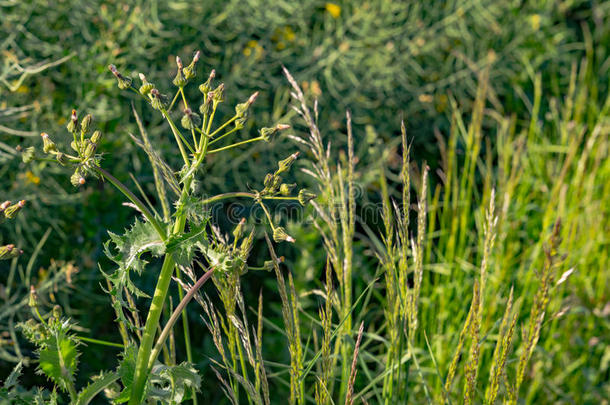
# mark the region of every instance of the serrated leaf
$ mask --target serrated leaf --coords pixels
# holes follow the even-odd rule
[[[183,266],[189,266],[193,259],[195,253],[200,246],[206,243],[207,235],[206,227],[208,223],[204,222],[198,225],[191,225],[190,231],[179,236],[170,237],[167,243],[167,252],[173,253],[176,264]]]
[[[8,390],[14,387],[18,384],[18,380],[21,375],[21,371],[23,366],[21,360],[14,368],[4,382],[3,387],[4,388]]]
[[[44,374],[61,388],[66,391],[68,386],[73,382],[74,375],[76,371],[78,363],[78,358],[77,343],[65,335],[59,334],[49,340],[52,342],[44,348],[39,349],[38,353],[39,357],[39,368]]]
[[[109,232],[111,240],[105,243],[105,252],[108,257],[116,263],[124,270],[134,270],[141,274],[147,262],[140,257],[144,252],[149,252],[154,256],[160,257],[165,251],[165,245],[152,224],[148,222],[142,222],[136,218],[135,222],[131,229],[120,235]],[[109,247],[112,242],[114,244],[114,248]]]
[[[161,364],[156,364],[152,369],[147,389],[146,398],[159,401],[163,403],[178,404],[189,398],[189,394],[193,391],[198,391],[201,383],[201,379],[195,368],[189,363],[184,362],[175,366],[168,366]]]
[[[86,405],[100,392],[114,382],[119,379],[119,375],[112,372],[110,372],[105,374],[103,373],[98,376],[92,378],[93,381],[78,394],[76,405]]]

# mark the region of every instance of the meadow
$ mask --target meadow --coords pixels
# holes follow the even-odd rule
[[[96,1],[0,1],[0,404],[179,403],[259,404],[546,403],[606,404],[610,395],[609,217],[610,211],[610,110],[609,83],[610,3],[577,1],[499,2],[480,0],[447,2],[337,1],[276,1],[272,8],[259,0],[218,2]]]

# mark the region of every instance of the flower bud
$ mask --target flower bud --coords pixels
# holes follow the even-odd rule
[[[54,318],[59,319],[62,315],[62,311],[63,313],[61,306],[55,304],[52,310],[52,314]]]
[[[0,204],[0,213],[4,212],[4,210],[10,206],[12,202],[7,200]]]
[[[27,147],[22,153],[22,161],[25,163],[29,163],[36,159],[35,149],[34,147]]]
[[[148,82],[144,74],[140,73],[139,72],[139,77],[142,82],[142,84],[139,89],[140,94],[147,96],[152,90],[154,88],[154,84]]]
[[[83,119],[81,122],[81,132],[84,136],[85,135],[89,132],[91,123],[92,123],[92,118],[93,118],[91,114],[87,114]]]
[[[71,115],[69,123],[67,124],[67,128],[69,132],[73,133],[77,131],[78,129],[78,121],[76,111],[77,110],[73,109]]]
[[[280,174],[289,170],[293,163],[295,162],[299,155],[299,152],[295,152],[287,158],[283,160],[278,163],[278,169],[275,174]]]
[[[36,289],[32,284],[30,287],[30,292],[29,296],[28,305],[29,307],[34,308],[38,306],[38,296],[36,290]]]
[[[92,134],[90,140],[92,143],[97,145],[101,139],[102,135],[101,131],[97,130]]]
[[[181,120],[181,123],[182,127],[188,130],[194,130],[201,122],[199,115],[195,113],[191,110],[187,108],[187,109],[184,110],[184,114]]]
[[[276,227],[273,232],[273,237],[274,241],[279,243],[284,241],[292,243],[296,242],[294,241],[296,240],[289,235],[288,235],[283,227]]]
[[[218,85],[218,86],[214,91],[213,98],[213,102],[216,104],[220,103],[224,101],[224,90],[225,88],[224,83],[222,83]]]
[[[262,128],[259,132],[261,137],[264,141],[269,142],[272,136],[276,134],[279,130],[280,131],[290,128],[290,126],[285,124],[278,124],[274,127],[270,128],[266,127]]]
[[[199,88],[200,92],[206,97],[211,90],[211,83],[215,76],[215,70],[212,70],[206,82],[200,85]]]
[[[77,167],[72,175],[70,179],[73,186],[77,187],[77,186],[85,184],[85,179],[80,167]]]
[[[56,152],[57,152],[57,150],[56,146],[47,133],[44,132],[40,134],[43,140],[43,150],[45,153]]]
[[[154,109],[161,110],[165,108],[165,103],[164,99],[165,97],[156,89],[152,89],[150,94],[152,95],[151,105]]]
[[[26,202],[25,200],[21,200],[21,201],[8,207],[4,210],[4,216],[9,219],[11,219],[15,218],[19,211],[25,206]]]
[[[187,80],[183,72],[183,65],[181,59],[177,55],[176,59],[176,63],[178,67],[178,70],[176,75],[173,81],[173,84],[178,87],[183,87],[187,84]]]
[[[13,244],[8,244],[10,245],[0,246],[0,260],[8,260],[19,256],[22,252],[21,250],[16,248]]]
[[[294,188],[296,187],[296,183],[292,184],[288,184],[284,183],[280,185],[280,194],[284,196],[289,196]]]
[[[274,179],[274,175],[270,173],[268,173],[265,178],[263,184],[265,188],[266,189],[272,186]]]
[[[298,200],[301,205],[305,206],[308,202],[317,197],[317,195],[313,193],[312,193],[306,189],[301,189],[299,192],[298,196]]]
[[[198,61],[199,61],[200,55],[200,51],[196,51],[194,55],[193,59],[189,65],[185,68],[183,72],[186,79],[189,80],[195,77],[196,76],[196,72],[195,68]]]
[[[243,234],[244,226],[246,222],[246,218],[242,218],[233,231],[233,235],[236,240],[240,238],[241,238],[242,234]]]
[[[113,75],[117,78],[118,84],[119,89],[123,90],[128,88],[131,86],[132,80],[129,76],[124,76],[117,70],[115,65],[112,64],[108,66]]]

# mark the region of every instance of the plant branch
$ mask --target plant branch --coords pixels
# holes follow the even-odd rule
[[[150,371],[163,345],[171,330],[188,303],[190,302],[194,295],[212,275],[214,271],[213,267],[197,280],[197,281],[189,290],[179,304],[174,310],[170,318],[166,324],[158,338],[149,358],[148,367]]]

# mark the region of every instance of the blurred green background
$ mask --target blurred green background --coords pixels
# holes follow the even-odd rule
[[[130,210],[119,207],[123,197],[106,185],[92,180],[80,190],[71,187],[67,173],[54,165],[42,163],[24,165],[14,148],[39,144],[39,132],[49,132],[57,142],[69,143],[64,127],[72,109],[93,114],[97,125],[106,135],[100,148],[106,155],[105,166],[127,183],[129,171],[152,190],[152,176],[144,154],[137,150],[127,134],[137,132],[128,97],[120,93],[106,66],[111,63],[133,78],[140,72],[170,93],[176,54],[188,61],[195,50],[203,51],[198,74],[203,78],[213,67],[228,89],[224,113],[255,91],[260,91],[249,129],[293,120],[288,85],[280,70],[287,66],[309,96],[318,98],[322,134],[343,130],[346,109],[351,109],[359,143],[366,142],[390,149],[396,148],[401,118],[406,121],[413,159],[437,168],[440,158],[438,138],[448,131],[452,101],[467,115],[476,94],[478,73],[489,67],[489,94],[487,106],[503,116],[518,116],[517,127],[529,126],[526,117],[532,110],[533,78],[540,71],[544,98],[560,97],[568,92],[571,66],[587,57],[593,80],[588,91],[592,99],[606,100],[608,90],[610,27],[610,1],[502,1],[484,0],[408,2],[396,1],[277,1],[247,0],[220,2],[210,1],[81,1],[0,0],[0,200],[28,200],[28,207],[17,221],[0,225],[0,244],[15,242],[25,251],[18,265],[38,276],[55,261],[72,261],[79,269],[78,288],[58,289],[58,299],[63,300],[79,323],[101,335],[113,336],[109,306],[100,290],[97,263],[105,264],[101,248],[107,237],[106,230],[120,231],[130,224]],[[203,188],[210,193],[238,190],[261,181],[269,167],[295,147],[288,139],[279,139],[272,144],[243,150],[210,165]],[[171,137],[150,112],[141,111],[151,137],[159,149],[170,149]],[[246,294],[256,294],[265,276],[255,276],[244,282]],[[378,153],[360,154],[361,168],[376,162]],[[317,236],[313,229],[304,230],[301,238],[315,245]],[[362,176],[362,189],[377,189],[373,179]],[[301,270],[323,257],[302,259]],[[13,365],[2,360],[1,376]],[[334,147],[341,147],[342,137],[331,138]],[[1,280],[10,263],[1,262]],[[95,354],[85,353],[87,359],[102,362]],[[83,317],[83,302],[89,318]]]

